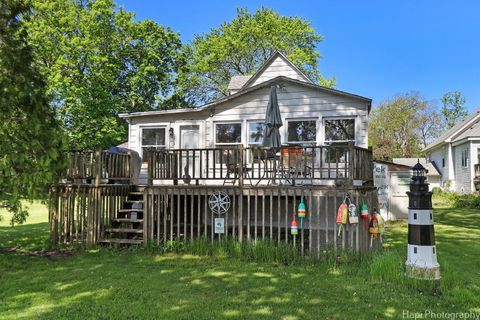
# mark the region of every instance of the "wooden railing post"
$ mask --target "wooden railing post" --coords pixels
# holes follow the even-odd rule
[[[348,169],[349,175],[349,184],[352,185],[353,185],[354,175],[355,170],[354,151],[354,145],[351,141],[350,143],[349,141],[347,151],[348,149],[348,153],[349,161],[348,159],[349,171]]]
[[[147,151],[147,175],[147,184],[150,186],[154,185],[153,184],[153,178],[154,168],[156,164],[154,160],[155,156],[155,152],[152,149],[148,148]]]
[[[244,170],[244,163],[246,163],[244,160],[244,148],[242,143],[239,147],[239,165],[238,169],[239,179],[239,186],[243,186],[244,184],[244,178],[243,174]]]

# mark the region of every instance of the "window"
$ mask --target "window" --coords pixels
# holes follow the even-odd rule
[[[219,123],[215,125],[215,141],[217,145],[223,145],[240,144],[241,142],[242,131],[242,127],[241,123],[229,123],[219,124]]]
[[[445,167],[445,158],[442,158],[442,167]]]
[[[161,149],[166,147],[166,138],[165,134],[166,130],[165,128],[142,128],[142,154],[144,158],[147,156],[146,149],[151,148]]]
[[[331,120],[325,120],[325,142],[333,143],[336,142],[346,142],[355,141],[355,119],[333,119]]]
[[[237,148],[232,148],[242,143],[242,123],[216,123],[215,126],[215,142],[217,147],[224,147],[224,150],[219,150],[215,151],[215,162],[217,163],[230,164],[237,161],[239,156]]]
[[[248,122],[248,142],[250,145],[253,144],[261,144],[263,141],[265,126],[266,125],[262,122],[258,122],[250,121],[252,122]]]
[[[468,165],[469,154],[469,150],[467,149],[464,150],[463,149],[461,155],[462,167],[467,167]]]
[[[295,120],[293,121],[288,121],[287,132],[288,143],[294,143],[316,142],[316,120]]]

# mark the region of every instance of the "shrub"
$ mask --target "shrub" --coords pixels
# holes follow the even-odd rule
[[[461,194],[454,192],[448,193],[448,197],[453,207],[458,208],[463,208],[480,209],[480,197],[477,195],[472,193],[466,194]]]
[[[432,188],[432,194],[435,196],[439,196],[444,194],[445,192],[439,187],[436,187]]]

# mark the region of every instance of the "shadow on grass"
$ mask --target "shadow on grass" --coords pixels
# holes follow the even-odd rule
[[[4,226],[0,227],[0,248],[19,248],[17,249],[28,251],[45,249],[49,244],[49,224],[47,222],[43,223],[21,225],[17,225],[13,227],[9,226]]]

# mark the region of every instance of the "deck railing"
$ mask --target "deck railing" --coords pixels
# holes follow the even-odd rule
[[[191,149],[147,149],[148,173],[148,183],[152,184],[154,180],[172,180],[176,182],[182,180],[188,183],[203,180],[224,180],[241,185],[245,183],[256,184],[263,180],[289,184],[294,184],[299,180],[308,181],[332,179],[350,181],[357,180],[372,181],[372,151],[349,144],[336,144],[328,146],[290,146],[277,149],[257,147],[244,148],[240,146],[215,148]]]
[[[129,182],[131,178],[131,154],[118,154],[100,150],[95,151],[71,151],[68,153],[69,163],[65,177],[67,181],[86,180],[81,182],[90,183],[104,181],[106,180],[119,182]]]

